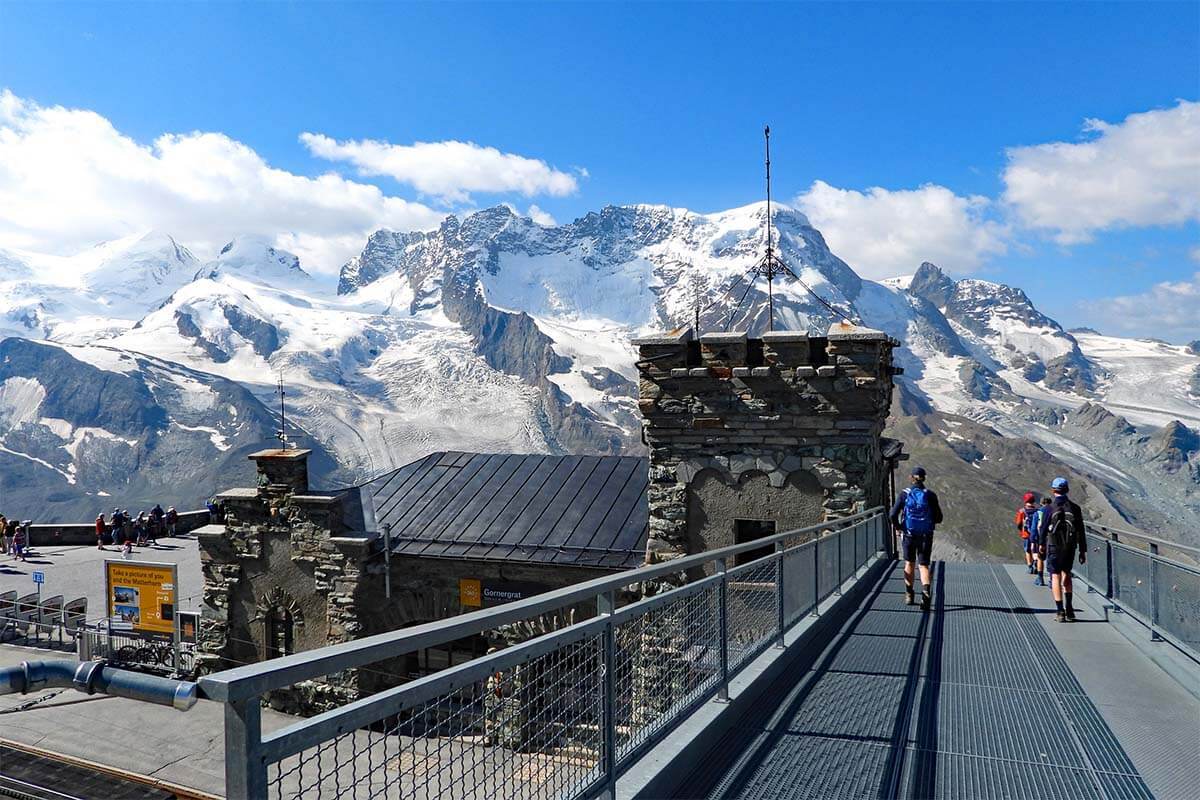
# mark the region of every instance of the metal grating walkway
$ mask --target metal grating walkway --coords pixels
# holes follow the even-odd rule
[[[775,682],[755,706],[755,714],[730,731],[672,796],[679,798],[787,798],[797,800],[832,800],[868,798],[959,799],[1050,797],[1107,800],[1154,797],[1035,616],[1048,611],[1029,608],[1003,566],[937,563],[934,582],[935,614],[902,604],[902,572],[897,565],[818,652],[800,659],[788,676]]]

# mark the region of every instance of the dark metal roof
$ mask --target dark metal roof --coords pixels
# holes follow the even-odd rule
[[[366,514],[376,531],[390,523],[393,553],[431,557],[541,562],[621,569],[643,564],[648,528],[648,459],[622,456],[567,456],[438,452],[382,476],[361,487],[364,500],[370,499]]]

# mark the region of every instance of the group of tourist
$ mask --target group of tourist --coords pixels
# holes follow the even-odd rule
[[[1023,505],[1016,513],[1014,520],[1021,540],[1028,572],[1035,576],[1034,583],[1040,586],[1045,585],[1044,575],[1048,567],[1051,577],[1051,590],[1056,606],[1058,622],[1076,622],[1072,598],[1073,594],[1071,571],[1077,553],[1080,564],[1085,564],[1087,551],[1082,508],[1068,498],[1069,484],[1065,478],[1054,478],[1051,487],[1052,495],[1043,497],[1039,505],[1035,493],[1027,492],[1023,498]]]
[[[0,513],[0,554],[9,554],[13,560],[27,561],[30,541],[29,532],[30,520],[20,521],[16,519],[8,519]]]
[[[1067,479],[1058,476],[1051,483],[1051,494],[1038,502],[1033,491],[1024,495],[1022,508],[1016,513],[1015,522],[1022,541],[1028,571],[1035,576],[1035,585],[1045,585],[1045,571],[1049,570],[1051,591],[1056,607],[1056,619],[1060,622],[1074,622],[1076,618],[1072,599],[1073,591],[1071,572],[1077,554],[1080,564],[1086,563],[1086,543],[1082,508],[1068,498],[1070,488]],[[911,485],[902,491],[890,511],[890,518],[901,534],[901,549],[904,562],[905,604],[915,604],[914,583],[915,567],[919,567],[922,588],[921,607],[928,612],[932,603],[932,582],[930,566],[934,528],[944,520],[937,494],[925,486],[926,471],[916,466],[911,473]]]
[[[175,536],[179,519],[176,509],[172,506],[165,510],[157,504],[149,512],[143,511],[132,517],[128,511],[114,508],[107,522],[103,511],[98,514],[95,521],[95,529],[98,549],[103,550],[106,542],[120,547],[125,554],[131,554],[134,546],[155,545],[159,536]]]

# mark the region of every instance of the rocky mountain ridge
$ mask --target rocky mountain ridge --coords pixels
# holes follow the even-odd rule
[[[763,330],[766,326],[766,286],[745,279],[765,244],[765,208],[760,204],[709,215],[659,206],[608,207],[565,225],[544,227],[501,206],[445,221],[433,231],[377,231],[340,273],[336,291],[306,273],[294,257],[261,240],[238,240],[161,301],[105,317],[73,305],[71,290],[32,291],[39,268],[22,254],[7,254],[0,280],[0,331],[68,346],[87,343],[228,381],[247,390],[264,408],[273,408],[275,383],[282,372],[289,385],[289,418],[337,458],[340,481],[364,479],[435,449],[629,453],[640,449],[631,335],[700,322],[701,330]],[[893,425],[914,451],[945,462],[946,472],[987,487],[973,505],[1004,509],[1021,486],[1019,461],[1041,464],[1032,489],[1042,473],[1070,469],[1102,515],[1159,530],[1199,513],[1191,438],[1200,418],[1189,384],[1200,360],[1185,348],[1065,331],[1017,289],[976,279],[955,280],[926,263],[908,280],[866,282],[834,254],[802,213],[778,207],[772,217],[776,249],[801,279],[775,282],[776,326],[820,334],[840,315],[887,332],[905,342],[896,357],[905,370]],[[1124,415],[1128,431],[1089,426],[1089,403]],[[164,275],[178,275],[182,249],[159,240]],[[980,519],[959,532],[966,547],[998,549],[974,530]],[[21,315],[34,295],[37,317],[30,327]],[[0,423],[0,446],[17,435]],[[1159,377],[1148,394],[1143,377],[1150,372]]]

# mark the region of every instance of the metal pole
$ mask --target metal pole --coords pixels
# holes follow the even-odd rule
[[[720,681],[717,700],[723,702],[729,702],[728,683],[729,676],[728,659],[728,626],[727,603],[728,591],[727,560],[724,556],[716,561],[716,571],[720,576],[719,585],[719,634],[720,638],[719,649]]]
[[[225,726],[225,760],[226,800],[260,800],[267,795],[266,765],[260,752],[261,740],[261,716],[260,699],[257,695],[248,698],[226,701],[224,714]]]
[[[777,634],[776,647],[782,649],[784,645],[785,613],[784,584],[784,552],[783,541],[775,543],[776,589],[776,612]]]
[[[1149,570],[1150,616],[1150,626],[1151,640],[1155,641],[1160,638],[1156,630],[1159,619],[1158,601],[1156,588],[1157,578],[1158,545],[1152,541],[1149,545],[1150,553],[1148,566]]]
[[[173,615],[173,664],[174,676],[179,676],[181,673],[181,630],[179,614],[179,609],[175,608]]]
[[[612,589],[597,596],[598,614],[610,618],[604,628],[603,643],[603,767],[605,779],[605,787],[601,796],[607,800],[615,800],[616,796],[615,789],[617,777],[616,766],[616,722],[615,703],[616,685],[615,666],[616,662],[615,645],[615,629],[610,619],[616,608],[615,593]]]
[[[812,552],[813,551],[813,601],[812,616],[819,616],[820,589],[820,561],[819,557],[820,537],[818,536],[813,542]]]
[[[1106,561],[1106,597],[1112,600],[1114,591],[1113,580],[1113,567],[1112,563],[1113,551],[1111,540],[1105,539]]]
[[[837,543],[837,580],[835,588],[835,594],[841,595],[841,587],[843,580],[842,568],[843,554],[842,532],[838,532],[835,536]]]
[[[390,563],[391,543],[391,523],[384,523],[382,529],[384,540],[385,580],[385,597],[390,600],[391,597]]]

